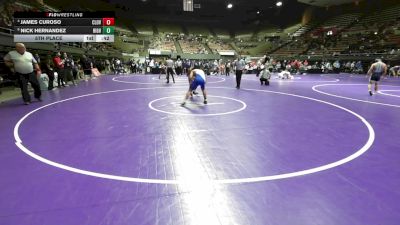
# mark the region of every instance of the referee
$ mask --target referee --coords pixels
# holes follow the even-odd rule
[[[34,90],[34,96],[38,101],[42,101],[41,98],[41,91],[38,79],[41,75],[41,71],[38,64],[36,60],[31,53],[26,51],[25,45],[22,43],[16,43],[16,50],[9,52],[4,58],[5,63],[15,74],[18,78],[18,80],[21,90],[22,97],[25,104],[26,105],[30,104],[31,100],[31,97],[28,91],[28,82],[30,82],[32,87]],[[34,70],[37,70],[35,75]]]
[[[236,88],[239,89],[240,89],[241,79],[243,72],[244,68],[245,70],[245,64],[246,66],[244,59],[239,57],[237,61],[236,61],[234,65],[236,69]]]
[[[169,83],[169,77],[171,74],[172,78],[174,84],[175,83],[174,76],[174,70],[173,72],[174,66],[174,62],[171,58],[171,57],[170,55],[166,61],[167,73],[167,82],[165,83]]]

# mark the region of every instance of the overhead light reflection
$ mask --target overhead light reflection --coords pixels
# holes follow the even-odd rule
[[[202,225],[236,224],[235,219],[237,214],[230,209],[234,205],[230,200],[226,194],[225,186],[216,184],[212,181],[215,177],[215,172],[205,152],[201,150],[206,147],[196,137],[199,133],[190,133],[188,128],[185,122],[181,123],[172,133],[174,140],[173,152],[174,168],[176,179],[180,181],[178,187],[181,193],[182,210],[185,216],[185,223],[192,225]]]

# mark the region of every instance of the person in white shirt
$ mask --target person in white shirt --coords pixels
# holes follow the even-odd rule
[[[154,73],[155,63],[156,62],[152,59],[150,59],[148,67],[149,65],[150,69],[150,73]]]
[[[183,62],[179,56],[178,55],[177,61],[175,63],[175,70],[177,75],[179,76],[183,74]]]
[[[22,97],[25,104],[26,105],[30,104],[31,100],[31,97],[28,91],[28,81],[34,90],[34,96],[38,101],[42,101],[41,98],[41,91],[38,79],[40,77],[41,73],[38,63],[31,53],[26,51],[26,46],[22,43],[16,43],[16,50],[10,52],[4,57],[4,61],[7,66],[13,71],[18,78],[19,85],[21,90]]]

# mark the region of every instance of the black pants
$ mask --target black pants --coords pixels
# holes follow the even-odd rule
[[[236,85],[237,83],[236,88],[240,88],[242,73],[244,72],[241,70],[236,70]]]
[[[74,80],[78,80],[78,70],[77,69],[73,69],[73,76]]]
[[[259,77],[261,70],[262,69],[258,68],[257,68],[256,72],[257,70],[256,77]]]
[[[229,76],[230,72],[230,68],[226,68],[226,76]]]
[[[75,85],[75,81],[74,80],[72,68],[65,68],[64,71],[64,77],[65,83],[66,83],[71,80],[74,85]]]
[[[35,73],[33,72],[28,74],[24,74],[16,73],[16,74],[18,77],[18,81],[20,86],[22,97],[24,102],[29,102],[31,101],[31,97],[28,91],[28,82],[31,83],[32,88],[34,89],[34,97],[38,99],[41,97],[41,91],[40,87],[39,82]]]
[[[64,84],[65,76],[64,72],[64,68],[59,68],[58,70],[57,68],[58,80],[57,78],[58,87],[65,86]]]
[[[177,75],[182,75],[183,73],[183,68],[181,67],[177,67],[176,69]]]
[[[167,83],[169,83],[169,75],[171,74],[174,84],[175,82],[174,77],[174,73],[172,68],[167,68]]]
[[[264,85],[269,85],[269,80],[265,78],[260,78],[261,85],[263,85],[264,82],[266,84]]]
[[[54,76],[54,72],[52,71],[48,71],[47,74],[49,79],[48,84],[48,90],[52,90],[54,87],[54,81],[55,77]]]
[[[90,76],[88,77],[92,78],[92,70],[90,69],[83,69],[85,77],[86,76]]]

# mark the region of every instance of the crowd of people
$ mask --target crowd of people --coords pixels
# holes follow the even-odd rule
[[[178,41],[181,48],[184,53],[197,54],[208,54],[210,53],[205,47],[202,42],[202,40],[197,38],[198,37],[189,37],[187,38],[182,38]]]
[[[175,46],[174,39],[168,35],[164,35],[166,36],[159,36],[153,37],[153,38],[149,46],[150,49],[154,49],[165,50],[169,51],[173,53],[176,52],[176,48]]]
[[[77,57],[67,53],[56,52],[48,55],[42,59],[39,54],[32,54],[27,52],[23,43],[16,43],[16,51],[10,51],[4,58],[5,63],[11,70],[17,78],[25,104],[29,104],[31,100],[28,91],[28,82],[34,90],[34,95],[40,102],[41,90],[36,77],[41,78],[45,77],[47,84],[47,89],[51,91],[56,87],[61,88],[67,87],[70,81],[73,87],[80,81],[92,79],[95,79],[96,71],[100,71],[105,74],[161,74],[166,74],[168,84],[170,76],[172,76],[172,81],[175,83],[174,75],[189,75],[193,68],[203,71],[205,76],[214,75],[219,75],[230,76],[232,73],[236,75],[237,88],[240,89],[241,77],[243,73],[247,73],[256,74],[260,79],[261,84],[269,85],[269,81],[272,73],[277,73],[279,79],[293,79],[293,75],[297,74],[312,73],[339,73],[343,72],[350,73],[370,73],[370,62],[354,61],[346,61],[342,62],[338,60],[332,61],[285,60],[276,60],[270,57],[265,56],[258,59],[239,57],[235,59],[203,60],[196,60],[182,59],[179,55],[175,61],[170,56],[167,58],[147,58],[143,61],[136,59],[131,59],[125,62],[119,58],[105,59],[98,59],[84,55]],[[398,76],[400,72],[400,65],[392,66],[385,64],[385,71],[384,75],[388,74],[394,76]],[[384,70],[378,68],[377,71],[381,72]]]
[[[174,62],[174,68],[176,71],[175,73],[178,75],[187,74],[189,70],[195,66],[204,70],[207,75],[219,75],[217,74],[229,75],[232,70],[230,70],[232,62],[232,60],[197,60],[183,59],[179,56]],[[166,74],[168,68],[167,64],[168,58],[153,58],[149,57],[142,62],[139,60],[129,60],[128,65],[131,69],[131,73],[156,74]]]
[[[280,35],[276,36],[272,36],[241,38],[231,39],[227,41],[213,37],[190,34],[189,35],[179,34],[174,35],[166,34],[154,37],[150,42],[150,48],[170,50],[174,53],[178,51],[175,46],[174,41],[178,41],[183,53],[204,54],[217,53],[224,50],[234,50],[230,44],[234,44],[239,55],[251,55],[250,49],[255,49],[261,45],[265,45],[269,46],[267,51],[271,51],[278,48],[278,51],[272,54],[278,55],[281,51],[283,56],[289,54],[303,55],[352,55],[375,54],[395,54],[399,52],[398,45],[398,39],[393,39],[400,28],[399,22],[400,18],[396,19],[382,23],[373,23],[359,30],[358,23],[363,24],[357,21],[354,27],[343,28],[331,27],[332,32],[325,32],[331,28],[324,27],[324,32],[312,32],[308,34],[299,37]]]
[[[11,51],[4,56],[4,66],[9,67],[9,71],[2,67],[3,75],[8,82],[17,82],[21,88],[24,96],[26,96],[25,89],[30,81],[32,88],[37,92],[36,82],[33,81],[32,74],[37,73],[39,79],[45,82],[45,84],[48,90],[53,90],[56,88],[63,88],[71,85],[73,86],[77,85],[79,81],[87,81],[90,79],[96,79],[95,75],[99,75],[100,72],[106,73],[110,73],[115,67],[111,65],[110,60],[96,58],[92,56],[90,57],[86,55],[74,56],[66,52],[49,52],[47,55],[27,52],[24,43],[16,43],[16,51]],[[27,105],[30,101],[29,97],[24,97],[24,100]],[[22,57],[23,59],[27,58],[24,63],[18,60]]]
[[[95,75],[99,75],[94,72],[94,68],[98,71],[106,71],[106,60],[97,59],[84,55],[79,56],[81,57],[75,57],[65,52],[55,52],[53,56],[46,56],[43,61],[38,54],[35,54],[34,57],[38,63],[42,73],[46,75],[47,80],[48,90],[53,90],[55,82],[57,88],[63,88],[69,85],[68,83],[71,82],[71,85],[76,86],[79,81],[87,81],[90,79],[96,79]]]
[[[367,73],[369,62],[360,60],[356,61],[324,60],[320,61],[298,60],[276,60],[272,58],[268,62],[268,68],[271,68],[271,72],[279,73],[283,71],[287,71],[291,74],[333,73],[340,73],[363,74]],[[167,74],[167,62],[169,58],[164,57],[153,58],[149,57],[142,61],[138,59],[131,59],[125,62],[118,59],[112,59],[110,63],[106,60],[109,69],[106,70],[114,74]],[[187,74],[189,70],[195,66],[202,69],[206,75],[223,75],[228,76],[235,72],[234,64],[238,59],[229,58],[214,60],[199,60],[183,59],[179,56],[174,62],[174,74],[180,75]],[[264,67],[263,60],[265,58],[257,59],[253,59],[249,58],[245,60],[244,73],[253,74],[259,74]],[[391,68],[390,63],[387,67]],[[397,76],[397,72],[393,74]],[[396,65],[393,66],[397,69]]]
[[[228,51],[233,50],[231,46],[229,44],[222,40],[214,39],[210,39],[212,40],[208,40],[207,43],[209,47],[213,52],[213,53],[218,54],[218,52],[223,51]]]
[[[168,34],[161,34],[163,35],[154,36],[151,40],[149,46],[150,49],[166,50],[176,54],[177,50],[174,42],[178,42],[181,49],[183,53],[198,54],[210,54],[212,53],[217,54],[221,51],[232,51],[233,49],[227,42],[217,38],[207,37],[202,36],[198,35],[194,35],[174,34],[176,35]]]
[[[370,22],[371,18],[367,17],[363,20],[356,19],[354,22],[350,22],[351,25],[347,27],[337,27],[335,26],[318,28],[307,34],[293,39],[290,43],[284,46],[275,53],[303,55],[323,55],[327,56],[342,55],[351,55],[355,56],[364,55],[375,55],[380,54],[389,55],[393,55],[399,52],[398,45],[399,38],[398,34],[400,27],[400,17],[394,18],[391,14],[387,14],[388,19],[383,22]]]

